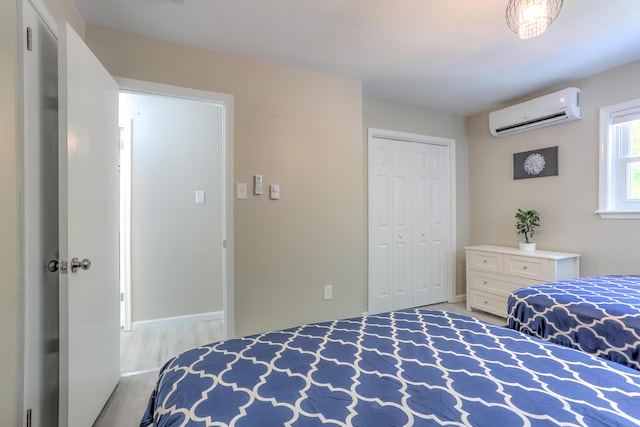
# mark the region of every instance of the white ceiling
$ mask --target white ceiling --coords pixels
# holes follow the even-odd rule
[[[506,27],[504,14],[507,0],[184,0],[184,4],[177,4],[182,0],[74,0],[85,22],[149,37],[357,79],[363,82],[364,96],[422,108],[462,115],[472,114],[541,90],[568,83],[626,63],[640,59],[640,0],[566,0],[558,18],[544,35],[530,40],[521,40]]]

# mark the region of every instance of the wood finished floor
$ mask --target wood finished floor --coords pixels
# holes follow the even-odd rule
[[[138,427],[149,397],[155,385],[160,367],[173,356],[196,346],[222,340],[222,321],[208,321],[206,322],[186,323],[181,325],[162,328],[147,329],[131,332],[121,332],[121,367],[122,375],[119,382],[95,423],[93,427]],[[469,314],[482,320],[502,326],[506,323],[505,319],[478,311],[470,312],[466,310],[464,303],[443,303],[430,306],[428,308],[439,309],[464,314]]]
[[[121,362],[121,373],[126,374],[160,368],[172,357],[181,353],[191,348],[221,340],[223,336],[222,325],[222,320],[213,320],[209,321],[188,322],[161,328],[157,327],[128,332],[120,332]]]
[[[120,332],[121,364],[121,377],[115,389],[95,423],[93,427],[137,427],[139,424],[158,376],[159,370],[170,358],[192,348],[221,340],[223,336],[221,319],[212,321],[190,322],[159,328],[149,328],[128,332]]]

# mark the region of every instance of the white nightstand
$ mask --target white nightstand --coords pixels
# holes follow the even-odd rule
[[[507,317],[507,300],[510,293],[519,288],[541,283],[579,277],[579,254],[544,251],[523,251],[516,248],[490,245],[466,246],[466,258],[467,310],[475,309],[485,311],[503,317]]]

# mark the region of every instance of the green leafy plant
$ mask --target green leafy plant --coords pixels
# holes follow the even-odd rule
[[[535,228],[540,226],[540,217],[539,213],[535,210],[527,210],[525,211],[519,208],[515,216],[516,222],[516,230],[518,234],[523,234],[525,237],[525,242],[530,243],[529,239],[531,239],[535,232]]]

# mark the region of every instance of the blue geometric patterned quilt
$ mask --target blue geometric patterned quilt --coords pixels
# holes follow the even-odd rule
[[[508,300],[508,326],[516,330],[563,345],[578,349],[633,368],[640,370],[640,276],[605,276],[572,279],[522,288],[512,293]]]
[[[292,426],[516,426],[640,426],[640,372],[600,358],[462,315],[447,312],[415,309],[315,324],[215,343],[190,350],[168,362],[162,370],[140,426],[225,426],[248,427]]]

